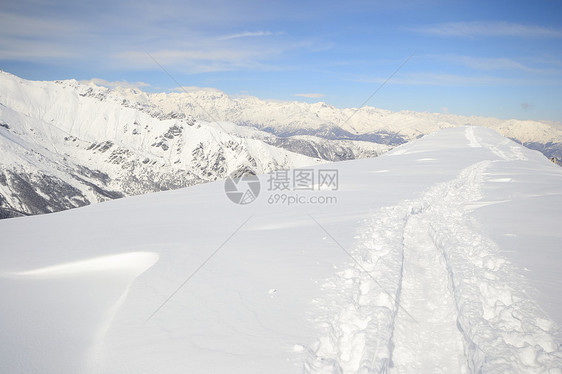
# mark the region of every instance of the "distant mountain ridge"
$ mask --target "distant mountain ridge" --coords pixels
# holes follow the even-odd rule
[[[397,145],[444,128],[469,124],[491,127],[506,136],[533,149],[538,149],[550,158],[562,159],[562,131],[555,125],[531,121],[505,121],[487,118],[411,112],[394,112],[368,107],[357,109],[338,109],[324,103],[283,102],[262,100],[254,97],[233,98],[217,90],[205,90],[188,93],[146,93],[136,89],[112,89],[79,83],[75,80],[44,82],[27,81],[0,70],[0,218],[52,212],[115,198],[194,185],[224,178],[238,170],[252,169],[257,173],[267,173],[275,170],[301,167],[325,162],[375,157]]]
[[[172,189],[221,179],[237,170],[249,168],[259,174],[281,169],[293,168],[325,162],[320,158],[312,158],[270,145],[261,140],[241,137],[179,113],[166,113],[155,107],[128,101],[117,92],[99,87],[88,87],[75,81],[37,82],[27,81],[2,71],[0,78],[0,217],[4,218],[57,211],[115,198],[156,191]]]
[[[242,126],[254,127],[279,136],[310,135],[330,140],[358,140],[391,145],[398,145],[440,129],[469,125],[481,126],[491,128],[503,135],[532,149],[541,151],[548,157],[562,158],[562,125],[534,121],[510,120],[473,116],[469,117],[451,114],[405,111],[397,112],[366,106],[358,109],[354,108],[340,109],[322,102],[312,104],[294,101],[288,102],[264,100],[253,97],[242,97],[234,98],[217,90],[206,90],[178,93],[147,93],[132,89],[119,89],[123,95],[136,101],[154,105],[165,111],[190,114],[197,118],[213,121],[227,121]]]

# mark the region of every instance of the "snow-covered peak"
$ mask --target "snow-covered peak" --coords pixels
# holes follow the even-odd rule
[[[9,74],[1,73],[0,81],[0,217],[56,211],[112,198],[181,187],[221,179],[238,170],[249,168],[260,174],[280,169],[323,163],[318,156],[310,157],[271,145],[276,142],[257,135],[246,138],[203,121],[196,121],[189,115],[176,112],[167,112],[147,100],[142,103],[143,92],[120,89],[112,89],[79,83],[75,80],[48,82],[27,81]],[[135,97],[134,101],[128,99],[124,94]]]
[[[358,108],[348,108],[340,109],[322,102],[311,103],[292,101],[265,100],[250,96],[242,97],[230,97],[226,93],[202,91],[166,93],[137,93],[130,97],[133,100],[148,101],[166,111],[189,113],[198,119],[228,121],[241,125],[250,125],[279,134],[289,134],[301,131],[317,132],[327,127],[338,128],[355,136],[366,136],[383,132],[396,134],[408,140],[413,139],[421,135],[431,133],[443,128],[472,125],[494,128],[505,136],[515,139],[522,143],[534,142],[549,143],[562,143],[562,130],[550,124],[536,121],[502,120],[495,118],[473,116],[469,117],[451,114],[406,111],[394,112],[369,106]]]

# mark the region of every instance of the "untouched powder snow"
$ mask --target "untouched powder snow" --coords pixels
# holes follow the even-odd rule
[[[339,190],[283,192],[305,198],[295,205],[275,203],[275,191],[268,190],[272,176],[262,175],[259,199],[249,205],[235,205],[225,196],[223,183],[217,182],[184,189],[134,197],[48,215],[0,221],[0,373],[508,373],[562,373],[560,275],[562,233],[559,229],[562,201],[562,170],[537,152],[529,150],[486,128],[462,127],[443,130],[404,145],[380,157],[315,166],[313,170],[338,169]],[[320,197],[337,197],[331,204],[304,204]]]

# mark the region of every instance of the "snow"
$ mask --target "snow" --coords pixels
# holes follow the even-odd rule
[[[212,125],[177,113],[164,113],[158,108],[128,101],[116,91],[98,87],[82,85],[75,81],[37,82],[24,80],[4,72],[0,72],[0,122],[6,126],[0,127],[0,179],[0,208],[21,214],[35,214],[98,202],[112,198],[187,186],[220,179],[241,168],[250,167],[260,173],[322,163],[319,159],[309,157],[267,144],[259,139],[249,139],[223,130],[221,126]],[[36,203],[43,196],[50,196],[49,203]],[[58,183],[58,189],[51,188],[55,178]]]
[[[220,182],[112,201],[58,213],[0,221],[0,372],[53,373],[360,373],[374,372],[479,373],[561,373],[562,361],[560,326],[562,322],[560,230],[562,170],[536,151],[531,151],[484,127],[458,127],[435,132],[376,158],[314,166],[339,170],[338,191],[299,191],[300,196],[337,196],[336,204],[269,204],[268,175],[260,176],[263,188],[256,202],[243,206],[230,203]]]
[[[396,112],[368,106],[360,108],[346,108],[340,109],[322,102],[310,104],[296,101],[261,100],[255,97],[231,97],[223,92],[206,90],[178,93],[146,93],[136,90],[119,89],[120,94],[132,100],[154,105],[165,111],[173,111],[190,114],[197,118],[209,121],[228,121],[241,125],[249,125],[270,130],[279,134],[289,134],[305,130],[317,131],[327,126],[340,128],[354,135],[361,135],[380,132],[386,132],[403,136],[408,140],[445,128],[472,125],[492,128],[509,138],[516,139],[522,143],[538,142],[542,144],[562,142],[562,127],[537,121],[504,120],[493,118],[473,116],[469,117],[451,114],[404,111]]]
[[[4,274],[8,277],[25,278],[55,278],[80,274],[90,272],[106,271],[115,269],[122,270],[129,270],[135,273],[140,273],[152,266],[158,259],[158,255],[154,253],[131,252],[131,253],[107,256],[69,263],[65,263],[57,265],[11,274]]]
[[[562,127],[538,122],[409,112],[392,112],[371,107],[339,109],[323,103],[275,102],[249,97],[233,98],[219,91],[199,91],[187,93],[145,93],[139,90],[117,88],[113,89],[81,84],[75,80],[46,82],[28,81],[0,71],[0,218],[58,211],[114,198],[183,187],[223,179],[232,173],[249,167],[259,173],[318,164],[328,161],[373,157],[384,153],[395,145],[438,130],[468,124],[487,126],[559,161],[562,147]],[[431,157],[421,157],[417,162],[434,162]]]

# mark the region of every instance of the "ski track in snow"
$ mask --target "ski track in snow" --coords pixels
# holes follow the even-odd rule
[[[394,335],[393,339],[395,347],[392,358],[395,365],[394,373],[466,373],[463,361],[463,351],[462,336],[456,325],[457,315],[449,275],[441,252],[431,240],[428,218],[424,212],[409,217],[404,233],[404,266],[400,299],[401,308],[396,315]],[[443,341],[451,344],[443,345]]]
[[[502,257],[496,244],[483,235],[468,213],[482,205],[481,187],[485,171],[490,164],[502,160],[478,162],[461,171],[457,178],[434,186],[419,198],[383,208],[365,222],[352,253],[358,262],[326,282],[324,296],[316,301],[316,321],[326,333],[307,349],[308,355],[303,367],[306,373],[562,373],[562,353],[555,339],[558,328],[542,311],[529,294],[531,289],[515,267]],[[521,160],[526,158],[518,147],[507,141],[499,147],[484,145],[503,160]],[[470,147],[482,147],[470,126],[465,133]]]

